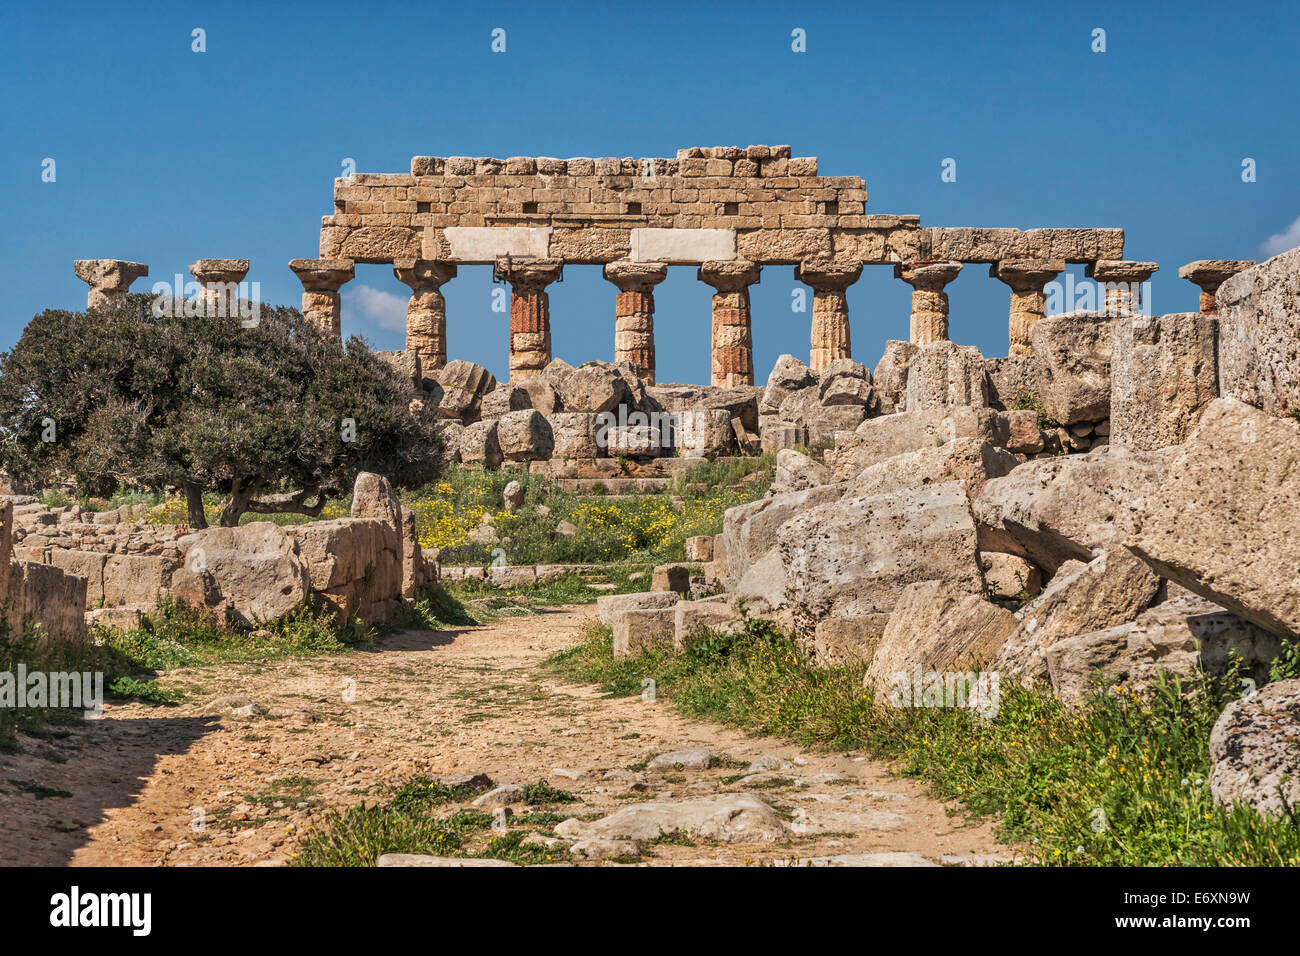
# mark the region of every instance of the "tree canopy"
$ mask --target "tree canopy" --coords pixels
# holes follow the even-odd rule
[[[359,470],[378,471],[402,480],[434,459],[438,444],[432,420],[409,411],[406,389],[393,368],[355,336],[345,345],[321,333],[294,308],[260,306],[258,321],[247,328],[239,316],[156,315],[148,295],[131,295],[121,304],[79,312],[48,310],[35,316],[12,351],[0,355],[0,460],[13,478],[45,487],[71,480],[82,494],[107,496],[122,486],[185,494],[191,528],[206,527],[201,496],[209,490],[228,497],[219,523],[233,527],[246,512],[319,514],[328,495],[345,491]]]

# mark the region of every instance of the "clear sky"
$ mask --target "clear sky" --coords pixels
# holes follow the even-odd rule
[[[72,274],[74,258],[124,258],[151,265],[140,292],[203,257],[249,257],[265,302],[297,304],[302,290],[286,261],[317,255],[320,217],[331,213],[333,180],[352,157],[359,172],[406,172],[412,155],[670,156],[687,145],[791,144],[795,155],[816,155],[823,175],[861,175],[869,192],[868,213],[918,213],[924,226],[1118,226],[1127,230],[1126,258],[1159,261],[1151,302],[1157,313],[1194,310],[1197,289],[1176,275],[1178,265],[1197,258],[1261,258],[1300,244],[1300,5],[1293,3],[845,3],[330,3],[8,3],[0,11],[0,130],[4,227],[0,232],[0,348],[10,348],[31,316],[45,307],[84,308],[86,286]],[[708,381],[710,291],[685,267],[673,269],[656,296],[659,381]],[[554,354],[572,362],[612,358],[614,289],[595,267],[570,267],[551,295]],[[506,316],[491,311],[490,268],[473,266],[447,285],[449,353],[506,372]],[[909,289],[886,267],[869,267],[849,293],[855,358],[874,366],[887,338],[907,338]],[[753,292],[755,359],[760,382],[783,351],[808,358],[810,314],[791,313],[792,268],[768,267]],[[1007,288],[972,264],[951,287],[951,337],[996,356],[1007,351]],[[345,287],[343,326],[381,348],[401,348],[406,290],[386,266],[372,265]],[[506,30],[506,53],[491,52],[493,29]],[[945,158],[956,159],[956,182],[939,178]],[[193,29],[206,31],[206,53],[192,52]],[[1255,182],[1242,182],[1244,159],[1255,160]],[[796,28],[806,34],[806,53],[791,50]],[[41,181],[45,159],[55,160],[55,182]],[[1105,30],[1105,52],[1092,52],[1096,28]]]

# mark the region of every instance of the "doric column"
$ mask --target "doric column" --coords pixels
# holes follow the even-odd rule
[[[354,277],[355,263],[349,259],[295,259],[288,264],[303,284],[302,313],[312,324],[325,333],[341,339],[341,309],[339,287]]]
[[[1010,286],[1011,290],[1009,311],[1010,355],[1033,355],[1031,336],[1033,325],[1044,315],[1045,305],[1044,287],[1065,269],[1064,260],[1011,260],[994,263],[990,267],[990,275]]]
[[[894,276],[912,285],[910,331],[910,343],[922,346],[938,341],[949,339],[949,299],[943,288],[956,278],[962,268],[962,263],[954,261],[914,261],[895,264]]]
[[[861,276],[862,263],[840,263],[827,260],[801,262],[794,270],[795,279],[812,287],[814,291],[809,366],[814,373],[819,372],[835,359],[851,357],[850,329],[846,289]]]
[[[222,316],[239,314],[239,301],[238,286],[250,270],[250,261],[246,259],[199,259],[188,268],[190,272],[203,288],[199,298],[205,303],[205,314]]]
[[[1158,268],[1158,263],[1120,260],[1098,260],[1085,266],[1085,275],[1104,286],[1104,311],[1111,316],[1139,311],[1141,304],[1141,284],[1148,281]]]
[[[617,285],[614,362],[628,364],[637,368],[646,384],[655,384],[654,302],[653,287],[666,277],[667,267],[665,263],[619,261],[604,265],[604,278]]]
[[[1218,310],[1215,295],[1219,286],[1229,278],[1239,272],[1256,264],[1253,260],[1197,260],[1183,265],[1179,270],[1179,277],[1189,280],[1201,288],[1199,300],[1200,312],[1209,315],[1217,314]]]
[[[394,275],[412,289],[406,315],[406,349],[419,354],[423,370],[432,370],[444,366],[447,361],[446,332],[446,302],[440,290],[441,285],[457,275],[457,268],[454,263],[420,259],[398,259],[393,262]]]
[[[74,260],[75,275],[90,286],[87,297],[87,309],[112,306],[126,299],[132,281],[148,275],[148,265],[123,260],[97,259],[97,260]]]
[[[510,381],[517,381],[537,375],[550,363],[552,356],[548,295],[546,286],[562,277],[562,261],[554,259],[496,259],[493,276],[512,284],[510,320],[509,361]]]
[[[746,260],[706,261],[698,268],[698,278],[716,289],[712,299],[712,360],[711,385],[727,387],[754,384],[749,286],[760,282],[760,266]]]

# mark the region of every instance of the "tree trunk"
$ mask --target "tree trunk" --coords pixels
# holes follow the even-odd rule
[[[190,483],[185,483],[184,488],[188,514],[188,523],[191,530],[202,530],[208,527],[204,510],[201,487]]]
[[[246,484],[242,484],[240,479],[234,478],[231,484],[231,496],[230,500],[220,515],[219,524],[224,527],[237,527],[241,517],[248,509],[249,503],[253,498],[257,489],[257,483],[251,480]]]

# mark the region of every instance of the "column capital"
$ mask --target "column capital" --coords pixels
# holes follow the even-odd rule
[[[341,286],[355,277],[355,261],[350,259],[296,259],[289,262],[289,267],[298,277],[306,291],[317,292],[337,292]]]
[[[1085,276],[1102,282],[1141,283],[1147,281],[1159,268],[1158,263],[1124,260],[1097,260],[1085,266]]]
[[[563,261],[558,259],[516,259],[508,257],[495,259],[493,273],[496,278],[510,283],[516,292],[531,291],[540,291],[550,284],[562,278]]]
[[[1255,260],[1196,260],[1181,266],[1178,271],[1179,276],[1199,286],[1204,292],[1213,295],[1221,284],[1232,276],[1256,264]]]
[[[124,260],[104,259],[74,261],[74,271],[77,277],[97,290],[125,292],[135,279],[149,275],[149,265]]]
[[[667,264],[660,262],[634,262],[627,259],[606,264],[603,269],[604,278],[617,286],[621,292],[651,292],[653,287],[665,279],[667,272]]]
[[[149,275],[149,267],[145,264],[123,260],[97,259],[97,260],[74,260],[74,272],[80,279],[88,284],[87,309],[108,305],[125,299],[131,284],[135,279]]]
[[[437,260],[417,259],[394,259],[393,264],[393,271],[396,278],[414,290],[435,290],[457,275],[457,267],[455,263]]]
[[[895,264],[894,275],[917,290],[940,292],[945,286],[956,278],[962,269],[962,263],[949,260],[911,260]]]
[[[1065,260],[1021,259],[1019,260],[1003,260],[990,265],[990,276],[999,279],[1017,292],[1040,292],[1045,285],[1066,269]]]
[[[859,279],[864,264],[860,262],[843,262],[823,259],[799,262],[794,268],[794,278],[812,287],[818,292],[829,291],[842,291]]]
[[[758,264],[745,260],[715,260],[703,262],[699,267],[697,274],[698,279],[714,287],[717,292],[739,292],[751,285],[759,283],[761,278],[761,268]]]
[[[240,283],[250,270],[250,259],[222,259],[210,258],[197,260],[188,269],[192,276],[202,284],[215,283]]]

